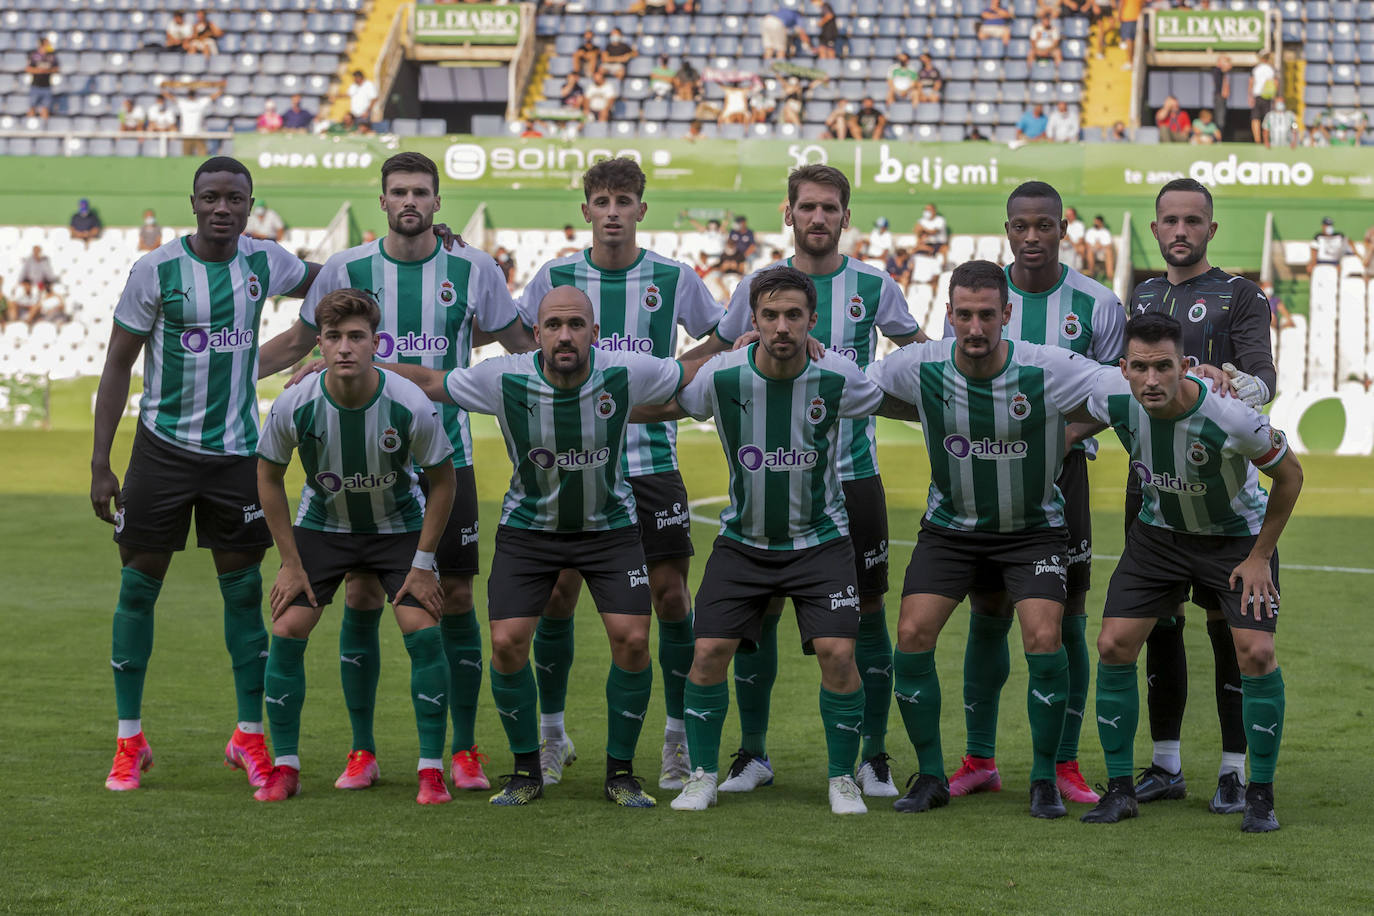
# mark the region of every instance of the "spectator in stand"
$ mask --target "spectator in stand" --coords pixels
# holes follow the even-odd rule
[[[1186,143],[1190,141],[1192,133],[1191,119],[1186,110],[1182,109],[1177,98],[1170,94],[1155,115],[1155,121],[1159,131],[1159,138],[1161,143]]]
[[[869,233],[867,251],[870,258],[879,260],[885,263],[889,256],[894,250],[893,236],[889,228],[889,220],[885,217],[880,217],[875,221],[873,231]]]
[[[256,128],[258,133],[272,133],[281,130],[283,123],[283,119],[276,109],[275,102],[269,99],[264,104],[264,109],[256,122]]]
[[[637,0],[628,7],[627,13],[643,16],[648,13],[671,15],[678,11],[675,0]]]
[[[54,94],[52,88],[52,76],[60,71],[58,59],[48,38],[42,36],[34,50],[29,53],[24,72],[31,76],[27,117],[37,117],[45,121],[49,118],[54,102]]]
[[[1144,0],[1121,0],[1118,15],[1120,24],[1119,31],[1122,47],[1126,53],[1126,60],[1121,69],[1131,70],[1133,66],[1133,57],[1138,24]]]
[[[988,0],[987,7],[981,12],[977,36],[979,40],[990,38],[1000,38],[1005,46],[1009,43],[1011,36],[1011,25],[1013,14],[1012,10],[1007,7],[1002,6],[1001,0]]]
[[[559,100],[561,105],[566,108],[584,109],[585,95],[578,72],[574,70],[566,75],[564,83],[559,90]]]
[[[602,58],[602,69],[610,76],[618,80],[625,78],[628,62],[638,56],[637,50],[625,40],[623,33],[619,28],[613,28],[609,40],[604,50]]]
[[[949,231],[947,222],[934,203],[928,203],[925,207],[922,216],[913,228],[916,238],[915,254],[937,258],[947,253],[949,242]]]
[[[244,234],[255,239],[281,242],[286,228],[283,219],[276,211],[271,209],[262,201],[257,201],[245,224]]]
[[[1295,112],[1287,110],[1283,96],[1276,96],[1272,101],[1272,108],[1267,112],[1261,125],[1263,138],[1270,148],[1296,148],[1301,128]]]
[[[1272,283],[1264,282],[1261,288],[1265,297],[1268,302],[1271,313],[1271,327],[1277,330],[1297,326],[1281,297],[1277,295]]]
[[[1037,104],[1023,114],[1016,124],[1016,138],[1019,143],[1038,142],[1046,139],[1045,133],[1048,126],[1048,117],[1045,113],[1043,104]]]
[[[715,265],[714,269],[725,275],[741,276],[748,271],[746,256],[740,252],[737,244],[733,241],[728,241],[724,251]]]
[[[573,53],[573,72],[588,76],[593,74],[601,67],[603,51],[596,43],[593,31],[589,29],[583,32],[583,42]]]
[[[156,132],[170,132],[175,131],[177,124],[177,117],[171,96],[164,92],[148,109],[147,126],[148,130]]]
[[[1099,268],[1105,271],[1105,279],[1110,283],[1115,271],[1115,250],[1111,234],[1102,215],[1094,216],[1093,226],[1085,233],[1084,241],[1087,254],[1086,264],[1089,273],[1094,276],[1098,275]]]
[[[910,284],[913,268],[911,253],[905,248],[898,248],[886,258],[885,270],[904,290]]]
[[[755,234],[748,226],[747,216],[737,215],[734,221],[734,227],[729,234],[727,243],[733,243],[740,257],[745,258],[752,258],[758,250]]]
[[[846,139],[850,137],[851,113],[851,106],[847,99],[842,97],[837,100],[835,106],[823,122],[827,132],[823,135],[829,139]]]
[[[1030,44],[1027,57],[1028,65],[1042,59],[1052,59],[1057,64],[1061,64],[1063,59],[1060,45],[1061,41],[1061,33],[1050,12],[1041,13],[1039,20],[1030,32]]]
[[[657,99],[665,99],[671,96],[673,92],[673,81],[676,71],[671,67],[669,55],[659,55],[656,65],[650,74],[650,87],[652,95]]]
[[[690,223],[699,235],[696,244],[702,254],[710,261],[714,262],[724,253],[726,244],[729,240],[727,233],[723,230],[721,221],[716,219],[710,219],[704,227],[696,219],[687,218]]]
[[[1230,75],[1233,65],[1229,55],[1223,53],[1218,56],[1215,66],[1211,72],[1213,88],[1212,106],[1213,118],[1218,128],[1218,138],[1216,142],[1221,142],[1221,134],[1224,130],[1226,122],[1231,82]]]
[[[90,241],[99,237],[103,230],[103,224],[98,214],[91,208],[87,199],[83,198],[79,200],[77,211],[73,214],[69,222],[70,237],[74,240],[80,240],[89,245]]]
[[[143,216],[143,222],[138,231],[138,251],[147,252],[155,250],[162,244],[162,228],[158,223],[154,209],[145,209]]]
[[[185,48],[188,53],[200,53],[207,57],[214,55],[218,52],[217,39],[223,36],[223,30],[209,19],[206,11],[202,9],[195,12],[195,20],[192,25],[193,33]]]
[[[1348,254],[1356,254],[1349,240],[1344,234],[1336,230],[1333,219],[1325,216],[1321,222],[1321,228],[1310,244],[1310,252],[1308,266],[1309,276],[1318,265],[1330,265],[1338,268],[1343,257]]]
[[[346,90],[349,98],[349,112],[357,129],[370,132],[372,121],[372,108],[378,97],[377,87],[372,81],[367,79],[362,70],[355,70],[352,75],[352,82]]]
[[[783,124],[791,124],[798,127],[802,125],[806,98],[809,94],[813,85],[808,82],[805,86],[796,76],[788,78],[784,85],[780,119]]]
[[[296,94],[291,96],[291,106],[281,115],[282,125],[282,130],[286,132],[304,132],[309,130],[315,117],[312,113],[302,107],[302,95]]]
[[[748,101],[750,118],[752,123],[759,124],[767,123],[776,109],[778,103],[766,93],[763,82],[758,82],[750,93]]]
[[[570,224],[565,224],[562,230],[563,234],[561,241],[561,246],[557,251],[555,256],[560,258],[583,251],[584,246],[578,244],[574,227]]]
[[[1056,103],[1055,110],[1050,114],[1046,126],[1045,135],[1048,142],[1063,143],[1078,142],[1080,131],[1079,117],[1069,110],[1067,103],[1062,100]]]
[[[131,98],[125,98],[118,113],[119,123],[119,131],[124,132],[143,131],[147,124],[147,116],[144,110]]]
[[[803,17],[794,9],[778,2],[761,20],[761,34],[764,60],[787,60],[792,56],[793,42],[795,38],[810,54],[813,49],[810,41],[803,28]]]
[[[746,124],[750,122],[749,103],[749,87],[743,83],[729,83],[723,85],[723,101],[717,120],[718,127],[723,127],[728,124]]]
[[[503,247],[498,247],[493,256],[504,277],[508,290],[513,293],[516,273],[516,266],[512,253]]]
[[[586,115],[600,122],[609,122],[611,113],[619,96],[617,86],[608,79],[605,71],[599,69],[593,76],[593,84],[584,90],[583,110]]]
[[[222,84],[209,96],[200,96],[195,88],[188,89],[185,97],[176,100],[181,135],[190,137],[183,141],[183,154],[190,156],[204,156],[209,154],[206,139],[195,135],[203,133],[206,114],[215,101],[224,93]]]
[[[934,64],[930,54],[923,52],[920,56],[919,83],[918,102],[940,102],[943,85],[943,77],[941,72]]]
[[[43,294],[36,284],[26,280],[21,280],[18,287],[8,303],[7,317],[8,321],[21,321],[32,327],[42,315]]]
[[[1128,143],[1132,141],[1123,121],[1116,121],[1105,134],[1104,137],[1107,142],[1113,142]]]
[[[883,139],[884,132],[887,125],[887,118],[884,112],[877,107],[871,96],[865,96],[859,108],[852,117],[851,132],[856,139],[865,139],[878,140]]]
[[[840,36],[838,20],[834,10],[830,3],[825,0],[813,0],[813,4],[819,8],[819,28],[817,41],[814,47],[816,56],[821,59],[834,59]]]
[[[1247,85],[1247,102],[1251,110],[1251,127],[1253,143],[1269,143],[1262,129],[1263,120],[1273,107],[1273,101],[1278,94],[1277,74],[1270,61],[1270,53],[1263,50],[1258,56],[1258,62],[1252,70]]]
[[[700,100],[702,88],[702,76],[693,66],[690,60],[684,56],[679,69],[673,79],[674,99],[695,102]]]
[[[989,138],[983,134],[977,125],[971,125],[966,135],[965,140],[971,141],[986,142]]]
[[[195,31],[194,23],[186,17],[185,12],[177,11],[172,13],[171,17],[165,29],[165,46],[169,49],[187,50],[187,44],[194,37]]]
[[[1065,240],[1070,246],[1073,252],[1075,269],[1081,269],[1081,265],[1086,263],[1086,248],[1085,241],[1086,227],[1077,213],[1076,208],[1070,207],[1065,210],[1066,231]]]
[[[1091,27],[1101,20],[1111,18],[1110,0],[1059,0],[1055,13],[1056,17],[1087,17]],[[1107,29],[1105,24],[1099,28],[1090,28],[1091,33],[1095,33],[1097,42],[1096,57],[1101,60],[1105,55],[1105,37]]]
[[[31,284],[41,293],[51,292],[59,279],[48,257],[44,255],[41,246],[35,245],[32,249],[31,255],[25,258],[21,263],[18,278],[19,282]]]
[[[1213,117],[1213,110],[1204,108],[1199,113],[1198,119],[1193,124],[1191,142],[1195,144],[1214,144],[1220,142],[1220,131]]]
[[[887,76],[887,91],[886,102],[890,107],[898,97],[915,104],[920,101],[920,70],[910,64],[910,57],[904,52],[898,52],[895,63],[889,70]]]

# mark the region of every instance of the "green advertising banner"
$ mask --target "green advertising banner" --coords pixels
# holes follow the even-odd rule
[[[45,376],[31,375],[0,377],[0,428],[47,428],[49,416],[48,380]]]
[[[512,45],[518,42],[520,31],[520,13],[518,4],[501,5],[464,3],[460,5],[424,3],[417,3],[413,12],[412,35],[416,43],[442,44]]]
[[[1265,46],[1265,12],[1261,10],[1155,10],[1153,14],[1151,38],[1153,49],[1163,51],[1216,50],[1257,51]]]
[[[1025,180],[1047,180],[1064,195],[1138,196],[1178,176],[1195,178],[1221,197],[1304,201],[1374,199],[1374,162],[1365,148],[1268,149],[1248,144],[1213,145],[1030,144],[1014,150],[1000,144],[757,140],[701,142],[641,138],[573,141],[466,137],[385,139],[377,136],[313,137],[272,134],[235,137],[236,154],[253,168],[256,183],[264,187],[373,183],[383,160],[399,150],[421,151],[437,162],[448,187],[465,194],[469,189],[576,189],[586,168],[601,159],[627,155],[642,164],[651,186],[661,190],[726,192],[781,192],[791,169],[809,163],[831,164],[847,173],[857,194],[910,195],[917,199],[1002,196]]]

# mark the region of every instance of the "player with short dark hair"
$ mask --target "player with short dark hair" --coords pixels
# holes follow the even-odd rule
[[[1284,716],[1284,683],[1273,652],[1279,602],[1277,544],[1302,487],[1302,471],[1282,432],[1271,427],[1267,417],[1238,399],[1218,396],[1189,372],[1182,323],[1165,314],[1148,312],[1132,318],[1126,327],[1127,349],[1119,377],[1109,371],[1098,377],[1086,406],[1088,415],[1112,426],[1129,455],[1132,474],[1141,480],[1142,502],[1136,522],[1128,528],[1124,551],[1110,582],[1098,645],[1099,658],[1095,710],[1109,777],[1107,794],[1082,820],[1106,824],[1137,815],[1132,752],[1139,709],[1136,658],[1158,619],[1174,615],[1181,596],[1191,588],[1196,601],[1205,592],[1231,631],[1241,675],[1242,717],[1250,750],[1251,780],[1244,792],[1242,831],[1265,832],[1279,829],[1273,803],[1273,781]],[[1256,467],[1273,479],[1272,492],[1260,487]]]
[[[849,224],[850,183],[844,173],[831,166],[812,164],[791,171],[784,221],[794,229],[795,253],[786,263],[810,275],[818,291],[818,320],[811,333],[820,343],[863,368],[875,358],[879,331],[900,345],[926,339],[909,310],[903,291],[885,271],[839,253],[840,235]],[[856,584],[861,598],[860,625],[855,652],[866,696],[862,757],[857,780],[866,795],[891,797],[899,794],[890,770],[885,740],[891,701],[891,646],[883,600],[888,587],[888,532],[885,497],[877,461],[875,420],[864,416],[841,421],[837,456],[855,560]],[[742,731],[741,746],[720,791],[747,791],[772,783],[773,773],[766,746],[771,691],[777,675],[777,625],[782,608],[777,599],[765,618],[757,652],[736,655],[734,678]],[[690,355],[724,350],[751,329],[749,304],[755,273],[742,279],[714,336]]]
[[[388,220],[387,235],[336,254],[327,260],[291,329],[264,345],[264,359],[287,366],[310,350],[317,329],[317,304],[332,291],[356,287],[370,292],[381,308],[377,362],[418,364],[441,370],[468,366],[475,337],[484,332],[514,353],[532,349],[533,340],[520,322],[499,267],[490,256],[474,247],[445,247],[432,226],[441,205],[438,167],[424,154],[403,151],[382,162],[380,206]],[[489,789],[474,733],[483,672],[482,637],[472,597],[472,578],[479,570],[478,508],[472,440],[466,411],[448,402],[438,409],[453,447],[456,493],[436,554],[444,596],[444,613],[439,625],[450,681],[446,690],[453,729],[449,774],[456,788]],[[347,763],[335,787],[362,790],[378,779],[373,723],[380,666],[379,629],[385,595],[380,582],[367,572],[349,572],[339,638],[339,669],[354,738]],[[428,485],[428,473],[420,474],[421,489]]]
[[[631,352],[669,359],[677,355],[679,326],[696,339],[715,329],[724,313],[692,267],[638,246],[637,227],[646,214],[644,170],[631,158],[619,157],[599,161],[584,173],[582,216],[593,228],[590,248],[545,263],[528,283],[521,302],[524,321],[532,326],[537,320],[536,310],[549,290],[571,285],[590,297],[601,336],[595,345],[600,351]],[[658,657],[663,679],[666,717],[659,780],[660,788],[680,788],[687,773],[682,697],[693,654],[692,601],[687,579],[693,549],[686,489],[678,468],[675,422],[661,422],[631,426],[622,462],[635,498],[659,636]],[[534,663],[539,687],[543,776],[547,785],[559,782],[564,765],[577,757],[564,725],[565,701],[574,648],[572,616],[582,584],[571,570],[560,578],[534,636]]]
[[[1276,386],[1276,371],[1271,350],[1270,311],[1262,290],[1252,281],[1209,266],[1207,245],[1216,232],[1211,192],[1193,178],[1179,178],[1164,184],[1156,197],[1156,218],[1151,227],[1167,266],[1166,275],[1141,282],[1132,294],[1129,312],[1133,316],[1157,312],[1176,318],[1183,328],[1183,351],[1191,364],[1215,366],[1231,375],[1238,396],[1255,409],[1272,399]],[[1174,616],[1161,618],[1147,640],[1146,661],[1150,731],[1154,746],[1150,766],[1144,769],[1134,790],[1139,802],[1183,798],[1186,793],[1180,754],[1180,739],[1188,686],[1183,636],[1184,617],[1182,603]],[[1247,735],[1243,720],[1241,675],[1230,629],[1211,593],[1205,590],[1193,598],[1207,613],[1207,629],[1215,664],[1215,695],[1222,736],[1222,756],[1217,789],[1208,807],[1216,813],[1240,813],[1244,807],[1244,778]],[[1127,480],[1125,523],[1129,531],[1140,512],[1140,481],[1131,473]]]
[[[153,759],[141,725],[142,693],[153,640],[153,610],[173,553],[183,549],[194,515],[198,546],[211,549],[224,602],[224,633],[233,666],[238,725],[224,751],[227,764],[244,770],[255,787],[264,782],[272,765],[263,738],[262,697],[267,635],[262,622],[260,561],[271,540],[256,496],[254,452],[258,443],[257,379],[271,369],[258,358],[259,315],[270,296],[304,296],[317,270],[275,243],[242,237],[253,202],[251,174],[237,159],[216,156],[203,162],[195,173],[190,200],[197,231],[148,252],[134,264],[118,303],[96,402],[90,497],[96,516],[114,525],[122,566],[111,653],[119,724],[117,750],[105,787],[115,791],[136,789]],[[111,446],[128,397],[131,368],[141,349],[145,353],[138,429],[122,491],[109,463]]]
[[[1122,353],[1125,313],[1119,298],[1108,288],[1059,261],[1059,247],[1068,229],[1059,192],[1045,182],[1027,181],[1008,196],[1005,229],[1014,260],[1005,269],[1013,311],[1002,335],[1007,339],[1059,346],[1103,364],[1116,365]],[[1056,759],[1056,781],[1063,799],[1092,804],[1099,800],[1081,775],[1078,763],[1078,746],[1091,673],[1086,634],[1085,600],[1091,583],[1092,539],[1087,462],[1098,453],[1093,435],[1102,425],[1069,424],[1068,449],[1056,484],[1064,496],[1069,543],[1067,558],[1067,596],[1061,636],[1069,661],[1069,686],[1064,729]],[[1013,612],[995,570],[988,569],[970,594],[971,612],[965,655],[963,701],[968,735],[965,758],[949,782],[952,796],[1000,789],[1001,779],[994,759],[1000,690],[1009,676],[1010,660],[1007,643]],[[953,335],[953,328],[946,322],[946,337]]]
[[[1066,417],[1083,399],[1098,364],[1064,348],[1005,339],[1001,331],[1012,315],[1006,274],[992,262],[973,261],[960,265],[952,274],[947,312],[955,339],[905,347],[868,368],[870,378],[891,397],[909,403],[909,419],[920,419],[932,468],[928,505],[906,575],[893,665],[896,699],[919,760],[919,769],[894,807],[900,812],[920,812],[948,804],[951,792],[945,777],[940,739],[940,690],[934,655],[938,635],[952,613],[989,567],[999,576],[1019,618],[1029,672],[1027,702],[1033,752],[1029,813],[1045,819],[1066,814],[1056,782],[1056,755],[1060,745],[1069,690],[1068,660],[1061,637],[1066,590],[1068,546],[1064,499],[1056,483],[1066,450]]]
[[[434,559],[454,496],[453,448],[435,407],[412,382],[374,365],[381,311],[368,292],[342,288],[319,298],[313,311],[326,370],[286,390],[273,404],[258,447],[257,485],[263,510],[283,560],[270,595],[273,637],[265,671],[265,696],[276,756],[271,775],[254,797],[263,802],[283,801],[299,793],[299,730],[306,689],[304,658],[308,637],[346,573],[362,569],[376,576],[390,599],[411,661],[411,690],[420,744],[418,804],[439,804],[452,800],[443,780],[443,752],[449,681],[439,624],[443,601]],[[283,482],[293,451],[299,451],[306,478],[293,528]],[[428,495],[421,492],[415,468],[424,469],[429,479]]]

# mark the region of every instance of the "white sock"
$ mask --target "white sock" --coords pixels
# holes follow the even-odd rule
[[[680,739],[685,739],[685,723],[683,719],[668,716],[666,720],[665,731],[664,730],[665,737]]]
[[[1223,752],[1219,772],[1219,778],[1229,772],[1234,773],[1244,782],[1245,776],[1246,753]]]
[[[553,738],[561,738],[565,736],[564,723],[564,712],[547,714],[540,713],[540,721],[541,733],[544,737]]]
[[[1153,764],[1171,773],[1176,774],[1181,772],[1180,740],[1153,742]]]
[[[237,725],[238,730],[245,734],[253,734],[260,735],[264,734],[263,721],[251,722],[239,721]]]
[[[274,763],[275,766],[285,766],[300,770],[300,760],[298,755],[283,755],[275,758]]]
[[[443,760],[435,758],[419,758],[417,772],[426,769],[434,769],[443,770]]]
[[[117,725],[117,738],[122,739],[131,738],[141,733],[142,729],[141,723],[141,719],[119,719]]]

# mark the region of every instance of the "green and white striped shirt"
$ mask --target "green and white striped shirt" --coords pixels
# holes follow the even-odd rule
[[[306,476],[295,523],[299,527],[324,532],[367,534],[397,534],[421,530],[425,502],[413,467],[431,468],[451,458],[453,448],[441,424],[436,406],[411,381],[379,367],[377,391],[366,406],[344,409],[331,398],[325,386],[327,370],[285,390],[274,403],[263,430],[258,457],[283,466],[290,463],[292,451],[298,449]]]
[[[819,361],[809,360],[800,374],[790,379],[773,379],[762,374],[753,362],[758,343],[711,358],[678,396],[680,407],[699,420],[714,417],[729,469],[730,505],[721,513],[721,535],[753,547],[771,550],[795,550],[812,547],[849,534],[848,521],[835,460],[842,418],[869,416],[882,402],[882,392],[847,358],[830,355]]]
[[[1064,526],[1063,497],[1055,483],[1065,452],[1065,414],[1084,403],[1098,372],[1117,372],[1059,347],[1009,341],[1005,366],[991,379],[968,379],[954,362],[955,341],[943,340],[909,345],[868,367],[869,377],[885,392],[918,406],[931,467],[931,481],[925,518],[931,524],[951,529],[1002,533]]]
[[[446,250],[436,240],[434,252],[421,261],[401,262],[386,255],[380,238],[329,257],[302,304],[299,317],[308,325],[316,328],[315,311],[323,295],[341,288],[356,288],[370,292],[381,308],[377,362],[400,362],[444,370],[469,366],[474,326],[490,333],[502,330],[518,317],[500,269],[489,255],[471,246]],[[454,447],[453,464],[459,468],[472,465],[473,451],[468,418],[463,410],[448,403],[440,406],[443,423]]]
[[[817,323],[810,334],[834,352],[851,360],[861,368],[867,367],[875,357],[878,330],[888,337],[906,337],[919,332],[919,325],[911,314],[905,297],[896,282],[885,272],[868,264],[846,257],[841,267],[831,274],[811,276],[818,293]],[[871,417],[843,420],[840,426],[839,477],[845,481],[868,478],[879,474],[876,447],[876,421]],[[732,343],[753,327],[748,293],[757,271],[744,278],[736,289],[717,333],[726,342]]]
[[[631,409],[640,404],[662,404],[673,397],[682,379],[682,366],[674,360],[593,348],[590,353],[590,375],[576,390],[556,388],[544,377],[540,351],[485,360],[470,368],[450,370],[445,379],[447,393],[466,410],[495,415],[503,431],[513,471],[499,524],[521,529],[551,532],[603,531],[632,526],[637,522],[635,502],[622,464]]]
[[[1269,418],[1235,398],[1221,398],[1209,392],[1207,383],[1198,381],[1199,395],[1191,409],[1169,420],[1153,419],[1131,394],[1129,383],[1119,372],[1103,374],[1094,386],[1086,407],[1097,419],[1110,424],[1130,456],[1131,470],[1141,479],[1143,500],[1139,520],[1154,526],[1197,535],[1248,536],[1258,534],[1264,519],[1268,496],[1259,483],[1257,470],[1273,468],[1289,450],[1285,435],[1270,425]]]
[[[202,454],[252,456],[258,441],[257,375],[259,318],[266,299],[294,290],[307,275],[306,264],[275,242],[241,237],[234,257],[224,262],[205,262],[192,253],[187,236],[173,240],[140,258],[133,266],[113,316],[120,328],[147,339],[144,349],[144,388],[140,403],[140,421],[155,435],[182,448]]]
[[[545,263],[530,280],[520,299],[522,321],[533,328],[536,324],[539,303],[552,288],[571,285],[585,292],[591,300],[601,335],[595,346],[603,352],[628,352],[672,359],[677,353],[679,324],[692,338],[701,338],[716,327],[724,313],[692,267],[642,248],[636,261],[624,271],[604,271],[592,265],[590,249]],[[634,424],[630,429],[624,460],[628,477],[671,471],[678,467],[675,447],[677,423]]]

